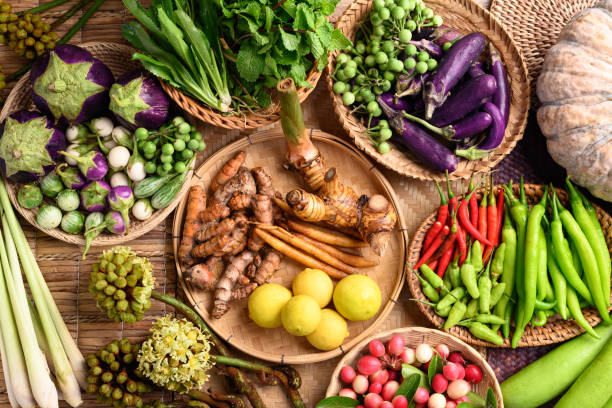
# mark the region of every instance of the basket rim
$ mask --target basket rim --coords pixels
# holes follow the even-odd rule
[[[513,132],[507,126],[504,140],[509,140],[509,144],[503,149],[503,153],[479,168],[477,163],[473,171],[478,173],[488,171],[494,167],[514,149],[516,145],[523,137],[527,123],[531,100],[529,91],[530,87],[530,78],[522,51],[497,18],[487,10],[471,0],[435,0],[433,1],[463,8],[464,14],[480,13],[479,18],[484,21],[488,20],[490,25],[509,45],[512,62],[520,67],[520,76],[526,90],[521,92],[521,103],[516,103],[518,109],[519,107],[517,129]],[[335,58],[340,51],[336,50],[330,53],[328,60],[326,80],[328,89],[335,113],[341,125],[359,149],[363,151],[379,164],[399,174],[419,180],[427,181],[434,180],[441,181],[445,180],[444,173],[438,173],[431,171],[421,164],[417,163],[419,171],[406,170],[401,167],[389,162],[384,155],[379,154],[371,144],[361,140],[360,135],[366,129],[353,114],[347,115],[340,97],[333,92],[333,80],[331,76],[335,63]],[[356,0],[347,7],[336,23],[336,28],[340,29],[346,34],[343,26],[353,11],[359,8],[364,4],[371,4],[374,0]],[[472,172],[459,176],[456,171],[448,175],[451,180],[467,179]],[[353,118],[352,122],[358,123],[358,129],[347,122],[349,118]],[[483,163],[482,159],[473,162]],[[513,105],[512,100],[512,88],[511,91],[511,106]],[[406,157],[406,151],[402,150],[404,157]],[[407,160],[414,161],[409,155]],[[467,160],[459,158],[461,163]],[[506,61],[503,52],[502,59]]]
[[[570,339],[584,333],[583,329],[568,320],[556,318],[550,320],[543,326],[534,328],[528,325],[517,347],[525,347],[546,345],[559,343]],[[418,300],[427,301],[421,289],[420,282],[411,271],[418,260],[426,231],[432,226],[438,216],[436,210],[424,219],[413,235],[409,245],[406,276],[406,283],[413,297]],[[465,327],[455,326],[449,331],[443,330],[472,345],[495,348],[511,348],[510,339],[505,339],[503,344],[499,346],[479,339],[472,335]],[[427,319],[436,327],[440,327],[444,324],[445,319],[437,315],[431,306],[417,302],[417,306]],[[538,199],[542,196],[544,185],[528,183],[525,187],[528,200],[532,199]],[[592,326],[597,325],[602,319],[593,307],[583,309],[585,317]],[[593,205],[600,220],[607,219],[612,223],[612,217],[594,202]],[[567,203],[568,197],[564,189],[555,188],[558,197],[563,203]],[[479,195],[483,193],[484,187],[476,190]],[[519,187],[516,183],[513,187],[516,194]],[[526,336],[531,336],[534,340],[528,340]],[[567,330],[559,330],[563,327]]]
[[[104,232],[92,241],[91,246],[118,245],[140,237],[156,227],[172,212],[186,192],[194,171],[193,162],[186,176],[185,182],[173,200],[167,207],[155,211],[148,220],[142,221],[130,218],[130,229],[127,235],[112,235]],[[36,221],[34,211],[23,208],[17,200],[17,191],[19,184],[9,180],[3,177],[12,205],[27,222],[43,233],[64,242],[81,246],[86,245],[82,234],[77,235],[67,233],[58,228],[48,230],[42,228]],[[11,90],[0,113],[0,122],[16,110],[13,103],[19,93],[23,90],[24,86],[29,87],[30,71],[27,71]],[[119,54],[131,55],[134,51],[133,47],[123,44],[111,42],[101,42],[92,41],[78,44],[78,46],[89,51],[96,57],[94,48],[104,48],[115,51]]]
[[[229,344],[241,351],[253,357],[268,361],[284,364],[305,364],[325,361],[345,353],[347,349],[375,330],[387,317],[392,310],[404,286],[406,273],[406,264],[402,262],[395,273],[396,280],[390,292],[388,301],[380,310],[379,314],[367,329],[350,341],[331,351],[315,351],[305,354],[289,356],[260,351],[248,346],[244,346],[235,336],[225,339]],[[240,139],[222,148],[205,161],[196,171],[196,177],[192,178],[190,185],[198,183],[201,177],[200,173],[209,163],[237,149],[241,149],[253,144],[279,139],[284,137],[279,129],[272,129],[258,132]],[[190,288],[182,278],[183,269],[176,255],[179,246],[184,214],[179,219],[179,215],[186,204],[184,197],[174,215],[173,226],[173,248],[175,255],[175,264],[179,285],[185,294],[190,304],[194,305],[197,303]],[[373,167],[372,171],[384,186],[388,195],[398,214],[398,232],[401,239],[400,245],[403,250],[405,260],[407,255],[406,247],[409,241],[405,218],[400,209],[400,202],[392,186],[380,171]],[[335,144],[350,150],[366,163],[370,163],[368,158],[344,140],[318,129],[311,129],[313,140],[319,143]],[[216,325],[210,323],[210,318],[197,307],[194,308],[210,326],[215,333],[220,334]]]

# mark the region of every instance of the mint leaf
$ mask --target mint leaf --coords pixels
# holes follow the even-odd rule
[[[282,49],[278,47],[274,47],[274,56],[276,59],[278,64],[286,65],[290,65],[298,62],[299,58],[296,51],[290,51]]]
[[[308,32],[307,34],[310,45],[311,51],[315,59],[319,58],[324,54],[325,50],[317,34],[313,32]]]
[[[279,31],[281,35],[281,38],[283,45],[287,50],[292,51],[296,50],[298,45],[299,41],[298,37],[294,34],[288,33],[287,32],[283,30],[281,26],[279,26]]]
[[[252,82],[256,81],[263,71],[265,67],[265,60],[263,56],[257,53],[255,47],[254,48],[250,42],[244,42],[241,46],[237,58],[236,65],[239,75],[248,82]]]
[[[330,50],[342,50],[346,48],[351,45],[352,45],[351,41],[345,37],[343,33],[338,29],[336,29],[332,32],[331,37]]]
[[[330,15],[334,12],[339,1],[340,0],[323,0],[321,4],[321,12],[326,15]]]
[[[300,39],[300,41],[297,48],[298,55],[303,56],[308,55],[311,51],[311,45],[308,37],[308,33],[304,33],[306,34],[301,34],[299,35]]]
[[[334,30],[332,25],[328,22],[324,23],[326,24],[320,26],[316,29],[316,33],[323,47],[327,48],[330,46],[332,34]]]
[[[306,70],[303,64],[293,64],[289,72],[292,78],[298,86],[307,87],[313,87],[310,83],[306,81]]]
[[[280,75],[278,69],[276,61],[270,54],[267,54],[265,58],[265,66],[264,75],[272,75],[277,78],[280,79]]]
[[[254,97],[258,105],[262,108],[267,108],[271,103],[271,99],[270,95],[262,89],[255,93]]]
[[[282,5],[282,9],[286,11],[292,18],[296,18],[296,9],[295,0],[286,0]]]
[[[338,396],[332,396],[325,399],[316,404],[315,408],[350,408],[355,407],[360,404],[358,400],[346,397]]]
[[[261,7],[255,2],[248,2],[247,5],[239,12],[252,16],[255,20],[259,20],[259,19],[261,15]]]
[[[304,3],[301,3],[297,6],[296,11],[295,20],[292,27],[296,30],[306,30],[315,28],[315,18],[313,10]]]
[[[328,62],[328,53],[324,53],[319,59],[317,63],[317,70],[320,72],[324,69]]]

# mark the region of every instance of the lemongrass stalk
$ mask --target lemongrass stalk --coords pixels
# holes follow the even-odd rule
[[[11,266],[2,234],[0,234],[0,260],[4,274],[6,285],[14,312],[15,320],[24,357],[32,393],[38,405],[42,408],[58,408],[57,390],[49,375],[44,356],[38,345],[30,314],[28,308],[26,294],[18,263],[14,265],[15,271]],[[13,279],[16,275],[20,279]]]
[[[4,209],[11,232],[18,245],[20,258],[23,263],[26,258],[33,267],[37,279],[41,288],[47,305],[47,309],[50,313],[54,324],[72,368],[74,374],[82,389],[86,389],[88,385],[87,379],[88,373],[88,367],[84,358],[75,341],[67,327],[56,304],[33,254],[21,227],[18,222],[10,202],[6,188],[4,183],[0,181],[0,206]]]
[[[0,334],[0,357],[2,361],[3,376],[4,376],[6,392],[8,397],[10,406],[13,408],[18,408],[21,406],[17,402],[14,395],[13,390],[12,380],[7,363],[7,353],[5,349],[4,344],[2,340],[2,336]]]
[[[23,269],[25,273],[36,307],[50,349],[56,376],[60,388],[65,396],[67,403],[73,407],[79,406],[82,402],[80,388],[68,359],[48,308],[41,285],[36,276],[35,271],[30,259],[26,255],[23,247],[23,243],[16,244],[13,238],[19,236],[18,231],[14,229],[14,226],[10,225],[7,218],[7,213],[6,209],[2,217],[2,222],[6,247],[11,265],[15,275],[15,265],[19,266],[19,259],[18,252],[23,253],[21,260]],[[29,317],[29,305],[25,311]],[[18,230],[22,230],[19,226]]]
[[[53,361],[51,357],[51,351],[45,336],[44,331],[37,312],[33,303],[30,300],[28,303],[30,309],[30,313],[39,346],[44,354],[46,358],[47,365],[52,373],[55,372]]]

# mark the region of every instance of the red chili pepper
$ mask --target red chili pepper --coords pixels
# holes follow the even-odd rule
[[[491,182],[491,190],[488,197],[487,218],[487,237],[493,244],[492,248],[487,247],[484,252],[485,258],[489,257],[489,252],[493,250],[493,246],[497,245],[496,241],[497,241],[496,235],[498,230],[497,221],[498,221],[497,208],[492,179]]]
[[[483,236],[487,236],[487,195],[485,190],[482,199],[480,203],[478,214],[478,229],[479,233]]]
[[[441,231],[439,235],[436,237],[431,245],[425,252],[421,258],[418,262],[414,267],[414,269],[418,269],[421,265],[429,260],[437,249],[441,246],[443,242],[445,237],[449,234],[450,229],[448,226],[444,226]]]
[[[453,213],[452,220],[452,224],[449,230],[449,234],[447,238],[444,242],[440,249],[434,254],[434,258],[437,255],[441,256],[447,252],[449,248],[452,248],[455,243],[457,237],[458,229],[458,225],[456,221],[456,213]]]
[[[460,225],[471,237],[479,241],[484,245],[491,245],[491,242],[476,229],[472,224],[469,219],[468,208],[468,203],[475,190],[474,190],[463,200],[459,206],[458,213],[458,217]]]
[[[460,256],[460,261],[462,264],[462,258],[464,261],[467,255],[467,244],[466,240],[465,231],[459,226],[461,225],[457,225],[457,239],[456,237],[457,246],[458,250],[461,255]]]
[[[432,260],[427,263],[429,267],[433,270],[436,270],[437,266],[438,266],[439,260],[437,259],[433,260]]]
[[[423,247],[423,250],[427,250],[446,222],[448,215],[448,201],[444,195],[437,181],[434,180],[436,186],[440,196],[440,205],[438,209],[437,220],[434,224],[428,231],[426,235]]]
[[[497,224],[496,222],[497,230],[495,236],[495,241],[493,242],[497,247],[500,243],[501,236],[501,231],[503,223],[504,209],[505,198],[503,188],[499,188],[498,192],[497,203]]]
[[[456,212],[458,205],[458,199],[452,191],[451,189],[448,170],[447,170],[445,174],[446,176],[447,192],[449,203],[449,210],[452,212]]]
[[[438,221],[436,221],[433,225],[428,231],[425,238],[423,246],[422,251],[425,251],[430,247],[434,240],[439,234],[443,227],[443,224]]]
[[[476,228],[478,227],[478,205],[476,196],[472,195],[469,200],[469,204],[470,220],[473,226]],[[471,174],[468,190],[469,193],[475,190],[475,186],[474,186],[472,177],[474,173]]]
[[[446,270],[451,260],[454,250],[456,246],[454,242],[450,248],[449,248],[444,252],[440,258],[439,263],[437,269],[437,274],[442,278],[443,278]]]

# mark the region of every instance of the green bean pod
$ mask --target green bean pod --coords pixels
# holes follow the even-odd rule
[[[595,338],[599,338],[599,336],[590,325],[582,313],[579,301],[575,291],[569,286],[567,288],[567,303],[569,311],[572,316],[578,325],[582,328],[588,333]]]
[[[443,279],[434,272],[427,264],[424,264],[420,266],[419,270],[422,274],[423,276],[434,288],[439,289],[443,287],[444,285]]]
[[[563,275],[556,262],[552,241],[551,239],[548,240],[547,263],[548,269],[552,280],[557,307],[559,313],[563,319],[568,319],[567,300],[567,283]]]
[[[466,304],[461,301],[457,301],[452,307],[446,321],[443,326],[444,330],[449,330],[462,320],[466,312],[467,308]]]
[[[494,311],[495,314],[501,316],[506,316],[506,310],[514,289],[515,283],[515,275],[517,243],[517,234],[512,224],[511,218],[508,210],[505,208],[504,221],[502,229],[502,242],[505,244],[503,272],[501,276],[501,283],[505,283],[504,295],[500,299],[495,306]],[[509,323],[503,326],[508,326],[509,331]]]
[[[538,235],[537,250],[538,257],[537,262],[537,291],[536,300],[543,300],[550,296],[548,292],[550,285],[548,281],[547,260],[547,253],[546,240],[543,230],[542,233]]]
[[[471,251],[470,262],[474,268],[475,272],[478,273],[483,269],[482,258],[482,246],[480,241],[475,240],[472,245]]]
[[[440,311],[445,309],[450,306],[451,306],[457,301],[462,299],[466,294],[466,288],[462,287],[455,288],[441,299],[436,306],[436,310]]]
[[[460,268],[458,264],[458,258],[456,258],[450,265],[448,269],[447,270],[445,275],[448,275],[453,288],[455,288],[461,286]]]
[[[478,299],[472,299],[468,302],[467,307],[467,309],[464,317],[467,318],[471,318],[475,316],[478,312],[478,310],[479,304]]]
[[[471,334],[478,338],[499,346],[503,344],[503,339],[500,335],[495,332],[490,328],[484,324],[479,322],[471,322],[466,324],[468,327]]]
[[[505,323],[507,321],[503,318],[495,315],[489,314],[480,314],[475,317],[475,321],[485,324],[498,324],[500,325]]]
[[[504,270],[504,264],[506,247],[506,243],[502,242],[500,246],[496,250],[495,255],[493,258],[491,268],[491,276],[492,280],[497,281],[499,277],[503,274]]]
[[[477,280],[476,276],[476,272],[473,265],[467,261],[461,266],[460,273],[462,282],[465,287],[472,298],[478,299],[480,295],[479,293]]]
[[[491,308],[495,307],[504,295],[506,284],[503,282],[493,285],[491,292],[490,306]]]

